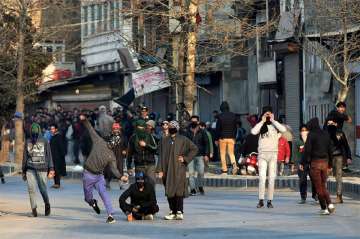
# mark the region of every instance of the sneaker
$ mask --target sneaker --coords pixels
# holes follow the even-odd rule
[[[336,204],[342,204],[343,202],[342,194],[338,194],[336,200]]]
[[[193,188],[190,192],[191,197],[192,196],[196,196],[196,190],[194,189]]]
[[[117,221],[110,215],[109,215],[106,221],[106,223],[111,224],[115,223]]]
[[[322,215],[330,215],[330,213],[328,209],[323,209],[325,210],[320,210],[319,214]]]
[[[176,215],[176,220],[183,220],[184,218],[183,213],[180,211],[178,211]]]
[[[163,218],[166,220],[175,220],[177,217],[175,213],[174,215],[171,211],[171,213]]]
[[[51,212],[51,209],[50,204],[45,204],[45,216],[49,216]]]
[[[237,175],[239,169],[235,163],[233,165],[232,171],[232,175]]]
[[[259,200],[259,203],[257,204],[257,208],[263,208],[264,206],[264,201],[263,200]]]
[[[106,182],[106,185],[105,186],[108,191],[112,190],[111,189],[110,182]]]
[[[328,210],[330,213],[334,213],[335,212],[335,208],[333,204],[329,204],[328,206]]]
[[[297,203],[300,204],[306,204],[306,199],[302,199]]]
[[[131,213],[127,215],[127,221],[132,222],[130,221],[134,221],[133,215]]]
[[[149,215],[145,215],[144,220],[152,220],[150,221],[154,220],[154,216],[151,214],[147,214]]]
[[[35,207],[33,210],[32,208],[32,213],[33,217],[37,217],[38,216],[37,211],[37,210]]]
[[[203,187],[199,187],[199,191],[201,195],[204,195],[205,194],[204,189]]]
[[[273,201],[269,200],[267,202],[267,207],[270,208],[274,208],[272,204],[272,202]]]
[[[55,184],[51,186],[51,188],[58,189],[60,188],[60,185],[56,184]]]
[[[1,183],[4,184],[5,184],[5,180],[3,176],[1,179]]]
[[[100,214],[100,210],[97,204],[97,201],[95,200],[93,200],[93,204],[92,207],[97,214]]]

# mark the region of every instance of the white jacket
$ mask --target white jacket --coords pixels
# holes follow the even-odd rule
[[[281,136],[280,132],[281,133],[285,132],[287,130],[285,126],[274,120],[271,125],[267,125],[268,129],[268,131],[266,135],[262,136],[260,135],[259,139],[258,150],[259,154],[266,152],[274,152],[274,153],[278,152],[278,141]],[[251,132],[254,136],[255,135],[259,134],[264,122],[260,121],[254,128],[252,128]]]

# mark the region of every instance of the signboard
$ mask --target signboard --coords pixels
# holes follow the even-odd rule
[[[135,97],[137,97],[156,91],[170,86],[171,84],[169,80],[167,79],[165,70],[162,69],[158,67],[153,67],[146,69],[133,73],[132,74],[132,82],[135,93]]]

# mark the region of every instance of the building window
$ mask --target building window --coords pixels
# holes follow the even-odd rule
[[[103,31],[102,27],[103,15],[102,10],[103,12],[103,5],[99,4],[97,7],[97,32],[99,33]]]
[[[85,38],[88,34],[88,8],[89,7],[85,6],[83,8],[83,35]]]
[[[119,1],[116,1],[115,4],[115,13],[114,11],[115,17],[115,29],[119,29],[120,27],[120,5]]]
[[[315,72],[316,56],[312,54],[312,55],[309,56],[309,69],[310,73],[315,73]]]
[[[114,29],[115,21],[114,23],[115,16],[114,18],[115,10],[115,2],[110,2],[110,30],[113,30]]]
[[[104,7],[104,12],[103,17],[104,15],[104,31],[107,31],[108,29],[108,4],[109,3],[105,2]]]
[[[95,32],[95,5],[92,5],[91,8],[91,34],[94,34]]]

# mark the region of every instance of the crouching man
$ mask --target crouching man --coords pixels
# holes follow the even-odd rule
[[[145,174],[141,171],[136,173],[135,178],[136,182],[129,187],[119,198],[120,208],[127,216],[128,221],[139,220],[153,220],[153,215],[157,213],[159,210],[157,203],[154,186],[150,183],[144,180]],[[126,203],[128,198],[130,198],[130,203]]]

